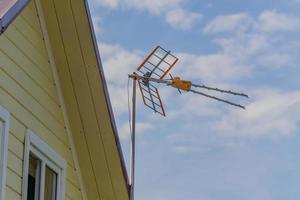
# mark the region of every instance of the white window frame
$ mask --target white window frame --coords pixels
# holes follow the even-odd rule
[[[0,120],[3,124],[3,128],[4,129],[0,130],[0,149],[1,147],[0,153],[1,151],[0,160],[0,199],[5,199],[5,193],[6,179],[7,161],[8,147],[9,127],[10,114],[9,113],[6,109],[1,106],[0,107]]]
[[[26,132],[25,145],[24,156],[23,179],[23,187],[22,200],[27,200],[28,178],[29,162],[30,154],[32,154],[36,157],[41,161],[41,181],[39,199],[44,199],[45,177],[45,165],[49,166],[57,175],[57,187],[56,200],[65,200],[65,194],[66,172],[67,164],[65,160],[56,152],[43,141],[32,131],[28,129]]]

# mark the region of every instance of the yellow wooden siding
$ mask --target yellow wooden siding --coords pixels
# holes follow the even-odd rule
[[[35,3],[33,3],[31,2],[29,6],[22,11],[21,16],[21,17],[25,19],[30,26],[42,37],[43,37],[42,31],[40,27],[40,24],[38,16],[36,7]],[[20,17],[19,15],[18,17]]]
[[[1,35],[0,40],[0,47],[2,51],[2,54],[4,54],[10,59],[17,65],[22,68],[22,69],[27,75],[31,77],[34,83],[35,83],[46,92],[57,102],[59,102],[55,91],[55,87],[53,82],[50,82],[44,74],[40,72],[40,70],[29,60],[27,58],[18,48],[14,43],[8,39],[5,33]]]
[[[21,200],[21,195],[18,193],[12,188],[8,186],[6,188],[6,193],[5,195],[7,200]]]
[[[47,51],[43,43],[44,38],[41,37],[27,22],[23,17],[18,17],[14,22],[15,27],[19,30],[22,35],[34,46],[40,50],[39,53],[47,57]]]
[[[66,193],[66,199],[74,200],[81,199],[81,192],[77,175],[65,126],[61,107],[57,93],[55,84],[41,29],[34,1],[31,1],[28,7],[23,11],[0,37],[0,105],[6,108],[11,114],[9,136],[9,142],[7,176],[6,200],[17,200],[21,199],[22,189],[23,162],[24,141],[26,129],[30,129],[64,158],[67,162]]]
[[[23,193],[22,192],[21,187],[22,189],[22,178],[15,173],[15,172],[8,168],[7,173],[7,186],[10,186],[8,187],[15,189],[13,190],[19,194]]]
[[[40,50],[33,46],[30,41],[26,38],[24,36],[20,31],[23,31],[21,26],[18,31],[17,26],[11,25],[9,29],[7,29],[5,34],[10,41],[15,44],[18,48],[26,57],[40,72],[44,74],[47,79],[49,79],[49,81],[54,83],[51,68],[47,56],[42,55],[41,51],[43,50],[43,48]]]
[[[57,118],[59,122],[63,123],[63,117],[61,112],[60,111],[60,105],[48,95],[48,93],[32,81],[32,80],[22,69],[20,65],[20,67],[16,65],[13,61],[6,56],[0,51],[0,63],[2,63],[2,69],[6,75],[7,76],[11,79],[18,80],[18,82],[21,86],[25,90],[37,101],[48,111]]]

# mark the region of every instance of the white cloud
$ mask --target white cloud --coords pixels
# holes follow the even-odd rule
[[[252,22],[252,20],[250,16],[246,13],[240,13],[236,14],[222,16],[218,16],[207,24],[204,28],[204,32],[207,33],[212,33],[229,32],[241,30],[246,30]]]
[[[237,58],[231,55],[224,53],[220,53],[204,55],[196,55],[185,53],[181,53],[177,55],[180,59],[180,62],[178,64],[178,69],[183,76],[194,80],[205,80],[206,83],[214,84],[223,83],[226,81],[231,81],[238,80],[242,77],[246,77],[250,75],[251,71],[251,68],[238,60]]]
[[[128,107],[127,88],[127,84],[122,85],[108,84],[110,99],[111,99],[112,107],[114,111],[114,115],[118,117],[119,116],[123,114],[128,112]]]
[[[124,85],[126,82],[129,73],[130,73],[135,70],[142,60],[142,57],[140,56],[140,52],[136,51],[129,51],[117,45],[112,45],[103,43],[99,43],[99,47],[101,54],[102,61],[105,68],[105,74],[108,81],[120,85]]]
[[[194,148],[190,146],[181,145],[177,145],[173,147],[173,150],[177,153],[183,154],[188,153],[194,150]]]
[[[185,118],[199,118],[204,117],[208,118],[210,117],[214,117],[217,115],[221,115],[222,113],[215,101],[199,95],[191,93],[192,92],[186,93],[184,92],[182,97],[177,94],[173,94],[173,96],[171,96],[167,97],[165,102],[168,102],[168,106],[173,107],[173,109],[168,110],[167,114],[168,118],[178,120],[176,119],[180,117]],[[202,91],[206,93],[208,92],[206,91]],[[172,98],[172,101],[168,100]]]
[[[230,35],[229,37],[218,37],[213,41],[222,48],[222,53],[230,55],[241,61],[245,61],[246,58],[247,60],[250,56],[254,56],[270,50],[274,44],[271,43],[277,42],[275,40],[263,34],[261,34],[254,32],[247,32],[247,33]]]
[[[152,14],[160,14],[164,13],[170,9],[172,9],[178,7],[182,0],[142,0],[144,1],[138,0],[124,0],[124,2],[126,6],[140,10],[146,10],[150,12]]]
[[[258,31],[270,33],[270,32],[287,31],[295,31],[300,29],[300,21],[299,17],[279,12],[275,10],[265,10],[255,19],[246,13],[241,13],[229,15],[217,16],[206,25],[203,29],[204,33],[211,34],[226,32],[241,33],[239,32],[253,31],[258,32]]]
[[[127,94],[127,88],[128,74],[132,73],[136,69],[138,65],[142,60],[142,57],[140,56],[140,52],[136,51],[129,51],[117,45],[112,45],[103,43],[99,43],[99,50],[101,54],[102,62],[111,98],[112,104],[113,109],[117,117],[118,116],[128,111]]]
[[[103,32],[103,30],[101,26],[102,18],[98,16],[92,16],[92,20],[95,33],[98,34],[102,34]]]
[[[110,8],[115,8],[119,5],[120,1],[118,0],[94,0],[94,2],[98,5]]]
[[[267,54],[259,58],[259,62],[266,66],[274,68],[275,67],[281,67],[290,66],[294,64],[293,58],[292,55],[291,55],[287,53],[269,53],[271,54]]]
[[[265,32],[284,31],[292,31],[299,30],[300,28],[300,19],[297,17],[290,15],[277,12],[279,11],[273,10],[268,10],[270,11],[266,11],[262,12],[258,19],[258,28]]]
[[[202,19],[202,15],[199,13],[191,12],[187,10],[183,9],[182,4],[183,0],[126,0],[121,1],[119,0],[94,0],[96,3],[98,5],[114,9],[121,8],[129,8],[134,9],[140,11],[146,11],[153,15],[164,16],[166,22],[176,29],[187,30],[192,28],[196,23]]]
[[[235,110],[230,112],[230,114],[224,115],[221,120],[216,122],[215,126],[218,132],[223,135],[227,136],[256,137],[270,135],[288,135],[294,132],[299,125],[300,119],[300,91],[290,92],[275,91],[271,89],[266,89],[258,91],[256,95],[251,98],[256,100],[248,105],[245,111],[238,112]]]
[[[128,123],[124,123],[123,126],[122,124],[118,130],[118,134],[119,132],[120,139],[124,140],[129,138],[130,136],[130,128]],[[137,122],[136,125],[136,133],[138,134],[142,134],[149,130],[153,128],[153,125],[149,123],[141,122]]]
[[[222,16],[218,16],[207,24],[203,30],[205,33],[210,34],[225,32],[230,33],[225,35],[219,35],[214,39],[215,43],[221,47],[223,54],[228,56],[237,60],[245,66],[249,66],[252,65],[258,67],[283,67],[295,65],[295,54],[299,49],[295,50],[293,43],[296,42],[290,42],[282,37],[285,32],[300,31],[300,19],[294,16],[272,10],[267,10],[260,13],[257,17],[253,17],[247,14],[243,13]]]
[[[190,12],[188,12],[185,10],[179,8],[167,12],[165,18],[166,18],[166,22],[168,23],[173,27],[177,29],[187,30],[192,28],[197,22],[201,20],[203,16],[201,14]]]

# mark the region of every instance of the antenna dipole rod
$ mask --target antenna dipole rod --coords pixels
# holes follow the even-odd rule
[[[221,102],[229,104],[234,106],[239,107],[243,109],[245,109],[245,107],[239,104],[234,103],[220,98],[213,96],[197,91],[191,89],[190,91],[204,96],[209,98],[214,99],[218,101],[222,101]]]
[[[192,84],[192,86],[200,88],[203,88],[208,90],[212,90],[224,93],[228,93],[231,94],[245,97],[249,98],[250,97],[246,94],[242,93],[234,92],[230,90],[225,90],[217,88],[210,87],[203,85]]]
[[[130,183],[130,200],[134,200],[134,196],[135,178],[135,136],[136,118],[136,85],[137,79],[135,78],[133,78],[133,87],[132,106],[132,123],[131,142],[131,150],[130,169],[130,178],[131,176]]]

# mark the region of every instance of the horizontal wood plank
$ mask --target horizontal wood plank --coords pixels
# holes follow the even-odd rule
[[[7,186],[9,186],[9,187],[14,189],[14,191],[18,193],[20,196],[22,192],[22,178],[15,173],[15,172],[8,168],[7,171]]]
[[[21,159],[17,157],[14,153],[9,150],[8,152],[8,156],[7,165],[9,169],[15,173],[20,177],[22,177],[22,175],[23,163]]]
[[[18,121],[14,115],[11,115],[10,122],[10,130],[13,135],[21,142],[24,143],[25,138],[25,134],[26,128],[19,120]]]
[[[24,35],[24,36],[33,46],[37,48],[42,55],[46,57],[48,56],[45,46],[44,42],[44,38],[33,29],[30,25],[25,19],[21,17],[17,17],[14,21],[12,25],[14,25],[19,32]]]
[[[7,185],[6,190],[5,199],[8,200],[21,200],[21,195],[19,194],[10,187],[8,186]]]
[[[42,107],[38,101],[37,101],[30,95],[5,73],[0,69],[0,88],[1,88],[6,91],[15,99],[29,112],[41,123],[55,134],[61,141],[67,145],[68,144],[68,140],[65,128],[63,122],[60,122],[51,114],[46,109]]]
[[[40,51],[43,51],[43,48],[39,49],[31,44],[18,30],[16,27],[16,25],[12,25],[6,30],[4,34],[28,59],[36,66],[38,70],[42,73],[48,78],[50,82],[54,82],[52,75],[52,73],[48,59],[48,57],[41,54]]]
[[[45,90],[45,88],[42,89],[39,85],[18,66],[10,59],[4,54],[0,51],[0,69],[1,69],[12,79],[20,85],[28,93],[35,99],[46,109],[54,115],[58,119],[62,122],[63,122],[63,118],[61,109],[60,108],[60,104],[53,99]]]
[[[20,14],[18,17],[20,17],[24,18],[37,33],[41,36],[43,35],[40,27],[40,24],[37,12],[36,13],[36,9],[30,9],[30,5],[29,7],[27,6]],[[33,0],[30,4],[34,4]]]
[[[14,153],[19,159],[23,160],[23,153],[24,149],[23,147],[23,143],[18,140],[11,132],[9,135],[9,147],[8,147],[10,151]]]
[[[45,88],[45,91],[54,99],[56,99],[56,102],[60,102],[58,100],[56,89],[54,82],[51,82],[35,65],[35,64],[30,61],[5,35],[1,35],[0,40],[0,49],[2,53],[9,57],[14,63],[22,68],[24,72],[34,80],[41,88]]]
[[[74,166],[73,160],[71,152],[69,145],[67,145],[60,140],[60,139],[56,137],[52,131],[47,128],[37,119],[17,101],[13,98],[5,91],[0,88],[0,104],[2,105],[9,110],[11,114],[15,116],[19,121],[23,121],[21,122],[27,126],[25,127],[30,129],[39,136],[42,140],[47,141],[48,145],[56,148],[55,149],[55,150],[66,159],[68,163],[72,166]]]

